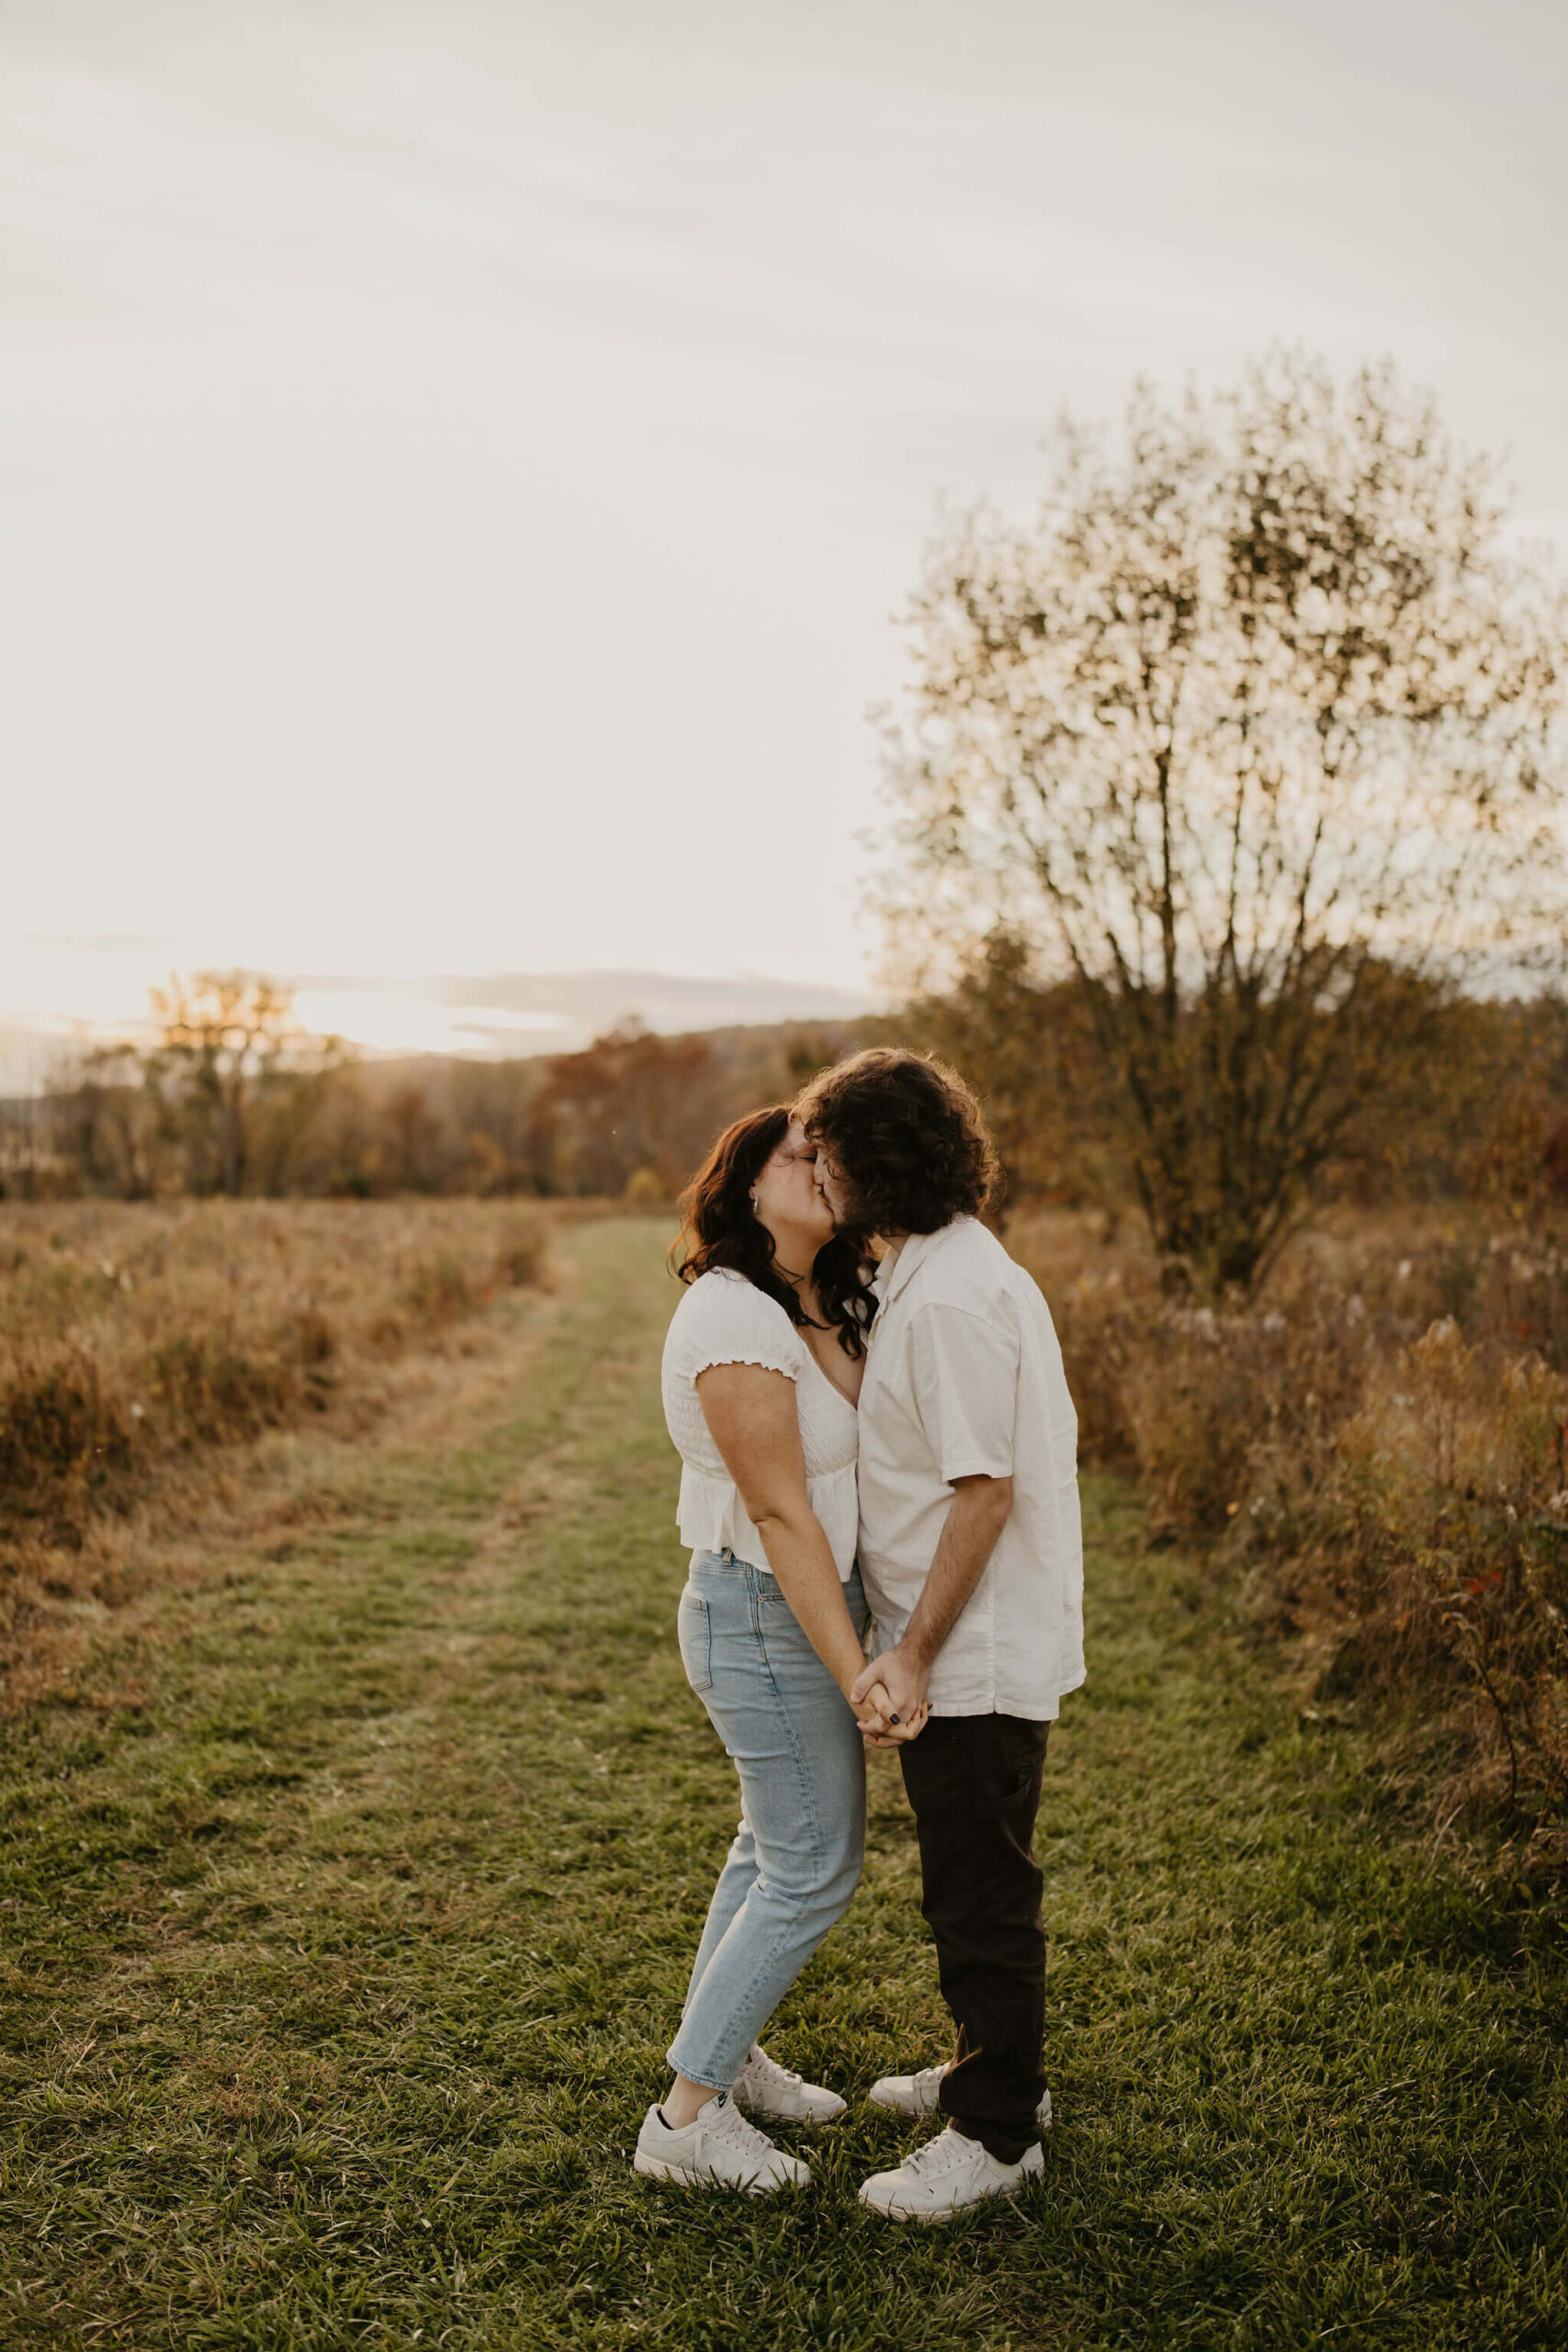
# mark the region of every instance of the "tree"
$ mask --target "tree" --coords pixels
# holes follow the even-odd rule
[[[707,1040],[700,1035],[661,1036],[630,1018],[578,1053],[550,1057],[546,1081],[534,1108],[532,1152],[548,1190],[619,1196],[633,1173],[648,1170],[671,1197],[692,1168],[715,1121],[713,1054]]]
[[[172,978],[167,989],[150,992],[159,1039],[145,1060],[149,1075],[164,1106],[166,1125],[184,1148],[186,1185],[193,1191],[241,1194],[248,1189],[283,1189],[302,1127],[313,1114],[320,1093],[348,1055],[340,1039],[311,1037],[294,1017],[292,992],[263,977],[236,971],[197,974],[189,983]]]
[[[1553,745],[1564,672],[1564,600],[1540,570],[1504,555],[1490,467],[1454,452],[1428,401],[1405,393],[1389,366],[1366,367],[1341,387],[1321,366],[1276,352],[1230,389],[1165,406],[1146,385],[1134,390],[1119,448],[1065,423],[1052,491],[1034,528],[1013,527],[987,510],[963,518],[932,549],[911,614],[917,674],[911,718],[892,740],[908,912],[962,969],[997,923],[1029,939],[1041,977],[1077,978],[1114,1082],[1134,1180],[1157,1246],[1175,1273],[1209,1291],[1252,1283],[1297,1219],[1365,1100],[1398,1080],[1444,996],[1504,969],[1511,986],[1561,947],[1564,912],[1561,774]]]
[[[142,1057],[130,1043],[111,1043],[89,1048],[56,1072],[50,1096],[58,1148],[85,1189],[135,1201],[153,1197],[159,1183],[161,1109],[156,1091],[147,1084]]]
[[[932,1051],[962,1069],[980,1093],[1005,1178],[1004,1205],[1044,1198],[1074,1207],[1092,1203],[1104,1210],[1113,1228],[1126,1204],[1125,1183],[1114,1162],[1115,1123],[1086,998],[1075,979],[1042,983],[1027,940],[1003,925],[986,936],[950,985],[914,998],[890,1025],[897,1041]]]

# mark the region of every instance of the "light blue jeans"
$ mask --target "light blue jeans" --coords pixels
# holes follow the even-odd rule
[[[772,1574],[726,1553],[695,1554],[679,1608],[679,1638],[686,1674],[738,1770],[743,1818],[712,1898],[670,2062],[687,2079],[716,2090],[728,2088],[775,2006],[850,1903],[863,1866],[865,1803],[864,1750],[852,1711],[808,1642]],[[863,1632],[868,1612],[857,1569],[844,1588],[852,1623]]]

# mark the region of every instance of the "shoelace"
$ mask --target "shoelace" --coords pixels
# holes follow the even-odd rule
[[[743,2076],[748,2074],[761,2077],[775,2087],[784,2086],[799,2088],[804,2081],[801,2074],[786,2069],[773,2060],[758,2045],[754,2045],[742,2072]]]
[[[750,2123],[731,2101],[727,2099],[717,2120],[707,2125],[707,2130],[739,2149],[750,2153],[774,2154],[773,2143]]]
[[[920,2177],[938,2177],[967,2157],[970,2143],[949,2129],[914,2152],[907,2161],[904,2168],[908,2173]]]

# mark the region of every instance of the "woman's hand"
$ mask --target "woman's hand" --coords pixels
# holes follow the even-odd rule
[[[876,1724],[882,1738],[872,1739],[872,1747],[896,1747],[901,1740],[919,1738],[931,1711],[926,1703],[926,1669],[901,1643],[894,1649],[884,1649],[878,1658],[869,1658],[849,1688],[850,1708],[857,1708],[876,1690],[885,1694],[881,1711],[887,1721]],[[864,1721],[860,1727],[871,1736]]]
[[[891,1748],[916,1739],[925,1727],[930,1716],[929,1705],[923,1702],[915,1715],[896,1728],[869,1729],[862,1725],[863,1743],[870,1748]]]
[[[923,1699],[901,1719],[894,1712],[891,1699],[883,1681],[878,1678],[858,1697],[852,1696],[852,1703],[857,1707],[857,1723],[868,1747],[892,1747],[917,1737],[929,1717],[929,1706]],[[856,1691],[865,1677],[856,1677]],[[861,1707],[869,1712],[860,1713]]]

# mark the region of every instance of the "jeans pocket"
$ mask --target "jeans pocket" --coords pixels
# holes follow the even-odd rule
[[[1037,1803],[1043,1770],[1049,1725],[1030,1724],[1016,1725],[1008,1742],[1008,1765],[1011,1784],[1006,1802],[1011,1806],[1031,1800]]]
[[[678,1611],[678,1639],[687,1679],[694,1691],[704,1693],[712,1687],[712,1643],[708,1601],[687,1589],[682,1595]]]

